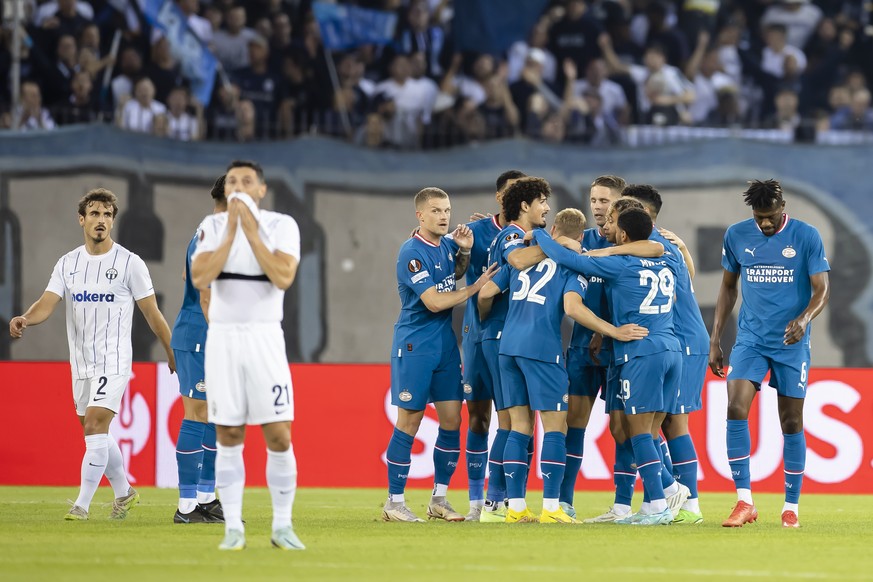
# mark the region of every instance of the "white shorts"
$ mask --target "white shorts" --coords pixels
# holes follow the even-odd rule
[[[210,323],[207,334],[205,357],[205,382],[209,388],[207,394],[209,422],[224,426],[260,425],[283,421],[292,421],[294,417],[293,388],[285,348],[284,334],[280,324],[228,324]]]
[[[73,379],[73,397],[77,415],[84,416],[87,407],[99,407],[106,408],[116,413],[119,411],[122,398],[130,380],[130,376],[124,375],[114,375],[83,379]]]

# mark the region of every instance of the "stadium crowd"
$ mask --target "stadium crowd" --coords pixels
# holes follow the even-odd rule
[[[325,51],[310,0],[176,0],[191,29],[222,64],[208,105],[196,101],[166,38],[146,23],[137,4],[118,0],[25,0],[20,49],[20,94],[17,107],[12,107],[12,29],[0,33],[0,114],[0,127],[28,131],[82,123],[113,123],[124,129],[186,141],[203,139],[240,142],[279,139],[314,133],[336,136],[370,148],[434,148],[521,135],[551,143],[616,144],[628,125],[873,131],[870,85],[873,74],[873,25],[868,24],[871,3],[864,0],[551,0],[538,20],[531,23],[529,35],[501,54],[461,52],[455,45],[453,0],[360,0],[347,4],[399,13],[394,42],[383,46],[367,45],[345,52]],[[117,31],[121,32],[117,57],[110,49]],[[332,82],[327,57],[335,63],[336,85]]]

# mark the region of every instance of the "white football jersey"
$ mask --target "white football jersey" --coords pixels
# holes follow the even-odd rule
[[[219,276],[211,285],[211,296],[208,315],[210,323],[281,322],[283,317],[283,301],[284,291],[272,284],[262,270],[241,227],[239,225],[227,260]],[[259,210],[259,236],[270,252],[279,251],[300,260],[300,236],[298,224],[291,216],[271,211]],[[203,252],[214,252],[225,238],[229,213],[223,212],[207,216],[202,223],[197,248],[192,258]]]
[[[85,379],[108,375],[130,375],[132,363],[131,331],[134,302],[153,295],[154,291],[148,269],[141,258],[115,242],[109,252],[101,255],[89,255],[84,245],[59,258],[46,290],[60,296],[66,303],[66,323],[73,379]]]

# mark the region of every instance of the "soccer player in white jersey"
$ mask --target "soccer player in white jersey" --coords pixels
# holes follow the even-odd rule
[[[158,307],[148,269],[141,258],[113,241],[111,232],[118,209],[116,196],[109,190],[98,188],[88,192],[78,203],[79,224],[83,227],[85,244],[62,256],[56,264],[45,292],[26,312],[10,320],[10,333],[13,338],[21,338],[27,327],[37,325],[47,320],[61,300],[66,301],[66,321],[73,381],[73,396],[76,412],[83,427],[86,448],[82,463],[80,492],[73,506],[65,516],[66,520],[88,520],[91,502],[104,473],[112,486],[115,497],[110,515],[110,519],[124,519],[129,511],[139,500],[139,494],[130,486],[120,449],[109,433],[109,426],[118,410],[131,375],[132,357],[131,333],[134,301],[142,312],[149,326],[166,350],[171,372],[175,371],[174,355],[170,347],[170,329]]]
[[[300,230],[292,217],[258,208],[267,191],[262,169],[256,162],[234,161],[228,166],[225,191],[229,210],[208,216],[201,225],[201,237],[192,260],[192,281],[201,291],[211,285],[205,365],[205,382],[207,386],[208,420],[217,426],[216,486],[224,511],[226,533],[219,550],[241,550],[245,548],[242,501],[245,478],[243,447],[246,424],[261,425],[268,450],[266,477],[273,504],[272,545],[287,550],[305,549],[292,528],[292,507],[297,483],[297,463],[291,443],[291,422],[293,418],[293,392],[282,327],[284,293],[294,281],[300,258]]]

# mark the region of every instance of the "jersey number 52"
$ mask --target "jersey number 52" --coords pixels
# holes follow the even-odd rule
[[[640,286],[650,286],[649,291],[638,309],[641,314],[649,314],[668,313],[672,309],[675,286],[675,279],[673,274],[669,269],[665,268],[656,273],[648,269],[641,270],[639,273],[640,277]],[[659,293],[667,298],[666,303],[659,305],[654,305],[655,299],[658,297]]]

